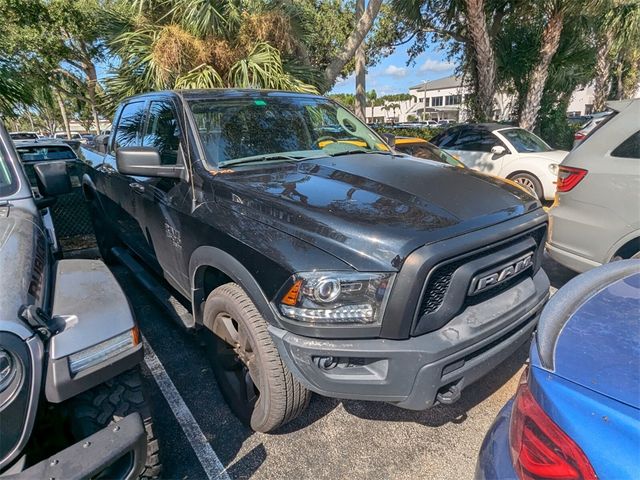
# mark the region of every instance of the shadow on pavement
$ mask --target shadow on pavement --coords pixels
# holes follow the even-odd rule
[[[441,404],[423,411],[415,411],[402,409],[393,405],[374,402],[352,401],[343,401],[344,408],[349,413],[360,418],[371,420],[399,422],[414,422],[430,427],[440,427],[448,423],[460,424],[466,421],[468,412],[479,404],[483,402],[508,382],[527,361],[530,343],[528,341],[510,357],[490,373],[475,383],[464,389],[461,399],[455,403],[450,405]]]

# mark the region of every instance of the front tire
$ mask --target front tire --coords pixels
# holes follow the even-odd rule
[[[255,431],[265,433],[274,430],[299,416],[306,408],[312,394],[296,380],[283,362],[267,329],[267,324],[245,292],[236,283],[229,283],[216,288],[207,299],[204,310],[207,346],[214,373],[226,402],[237,417]]]
[[[520,172],[508,178],[524,187],[537,197],[540,201],[544,200],[543,189],[541,184],[537,177],[530,173]]]
[[[162,466],[159,454],[159,444],[155,434],[153,421],[149,407],[144,397],[143,387],[139,369],[135,368],[115,377],[89,390],[78,395],[70,400],[71,431],[77,442],[83,439],[132,413],[138,412],[142,418],[147,437],[147,456],[145,467],[139,478],[146,479],[152,479],[159,478],[162,470]]]

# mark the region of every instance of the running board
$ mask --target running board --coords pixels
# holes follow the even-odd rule
[[[125,250],[119,247],[115,247],[110,251],[118,260],[118,261],[130,271],[141,286],[151,294],[154,298],[177,324],[182,327],[187,329],[191,329],[195,327],[195,321],[192,315],[172,293],[155,278],[136,260]]]

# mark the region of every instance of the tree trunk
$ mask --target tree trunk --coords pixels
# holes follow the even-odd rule
[[[554,11],[551,16],[543,32],[540,53],[538,61],[531,74],[528,88],[523,107],[520,113],[519,126],[530,131],[534,128],[540,107],[541,100],[548,75],[549,66],[558,48],[563,27],[564,12],[560,11]]]
[[[496,62],[487,24],[485,12],[485,0],[465,0],[467,25],[470,39],[470,44],[475,60],[476,75],[477,79],[475,114],[477,121],[487,121],[492,119],[496,79]]]
[[[606,101],[608,97],[610,89],[610,66],[611,68],[610,51],[613,40],[613,32],[607,31],[601,39],[601,43],[598,49],[596,59],[596,73],[594,93],[594,111],[597,112],[603,111],[606,107]]]
[[[325,86],[326,90],[331,89],[347,62],[354,56],[357,49],[361,44],[371,28],[382,4],[382,0],[370,0],[363,14],[358,21],[354,29],[345,43],[341,51],[326,68],[324,74]]]
[[[53,93],[56,99],[62,117],[63,123],[68,139],[71,139],[71,131],[66,109],[63,98],[62,97],[58,90],[54,88]]]
[[[87,76],[87,92],[92,113],[93,119],[95,125],[96,135],[101,135],[101,130],[99,122],[99,117],[97,109],[96,101],[96,97],[97,75],[95,67],[93,63],[89,62],[86,69],[85,73]]]
[[[363,39],[356,51],[355,58],[356,91],[355,98],[355,113],[361,120],[366,121],[366,62],[365,43]],[[355,12],[356,22],[358,22],[364,13],[365,4],[365,0],[356,0]]]

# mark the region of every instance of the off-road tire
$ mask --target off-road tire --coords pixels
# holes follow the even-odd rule
[[[208,347],[213,369],[226,402],[237,417],[255,431],[265,433],[275,430],[300,415],[309,404],[311,393],[296,380],[283,362],[267,329],[267,323],[260,314],[254,304],[240,286],[234,283],[228,283],[213,290],[208,297],[204,309],[204,321],[209,338]],[[212,333],[214,323],[221,314],[231,316],[238,324],[242,323],[246,329],[260,375],[259,394],[255,405],[245,408],[236,401],[235,393],[231,388],[215,350],[217,342],[223,342],[223,346],[229,346]]]
[[[71,431],[77,441],[83,439],[134,412],[138,412],[142,418],[147,437],[147,457],[144,470],[139,476],[143,479],[154,479],[160,476],[162,468],[161,460],[159,454],[159,444],[155,434],[153,422],[149,406],[145,399],[139,368],[136,367],[113,378],[77,396],[70,400]]]
[[[520,184],[527,189],[532,190],[535,195],[539,200],[543,201],[544,197],[543,188],[539,180],[535,175],[523,172],[519,172],[509,177],[509,179],[515,182]],[[523,184],[524,181],[527,185]]]

